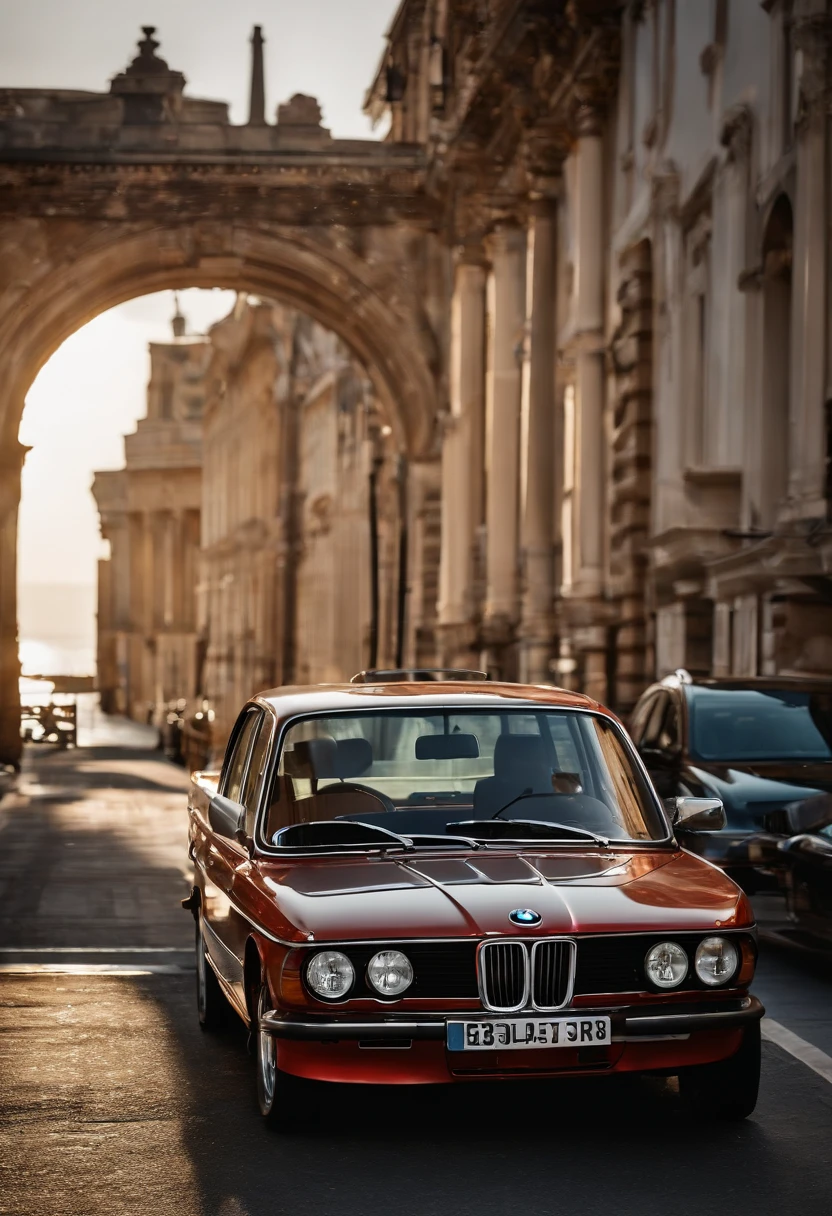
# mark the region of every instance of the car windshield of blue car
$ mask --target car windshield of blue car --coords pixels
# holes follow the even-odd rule
[[[265,844],[275,844],[275,833],[297,824],[339,821],[374,825],[406,837],[453,835],[485,840],[558,838],[558,831],[528,830],[528,823],[561,825],[561,838],[574,845],[594,838],[644,842],[668,839],[668,827],[619,727],[601,715],[539,708],[442,710],[430,709],[390,710],[310,716],[297,720],[286,729],[261,831]],[[507,820],[519,821],[514,832]]]
[[[687,689],[690,720],[690,750],[692,757],[707,761],[829,761],[832,757],[832,693],[776,689],[733,689],[692,686]]]

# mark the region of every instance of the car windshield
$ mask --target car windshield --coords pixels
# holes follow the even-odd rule
[[[690,721],[690,749],[692,757],[712,761],[757,761],[809,760],[828,761],[832,756],[832,693],[775,689],[722,689],[693,686],[687,689]]]
[[[295,825],[328,822],[326,833],[301,833],[297,838],[333,842],[336,822],[372,825],[406,837],[453,835],[488,841],[499,839],[558,839],[584,845],[594,839],[636,841],[665,840],[668,828],[616,725],[601,715],[535,708],[446,710],[433,708],[310,716],[294,722],[286,731],[263,825],[266,842],[275,843],[275,834]],[[554,830],[532,830],[529,825],[553,824]],[[276,843],[296,838],[293,832]]]

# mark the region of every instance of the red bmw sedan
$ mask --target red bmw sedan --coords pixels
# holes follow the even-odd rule
[[[754,1110],[759,1080],[761,1003],[749,992],[756,961],[755,923],[749,901],[733,880],[687,849],[694,835],[721,829],[725,813],[716,799],[659,798],[617,718],[584,696],[556,689],[486,682],[474,673],[364,673],[349,685],[275,690],[246,704],[232,732],[220,774],[196,773],[191,786],[189,836],[196,881],[186,905],[196,918],[198,1020],[209,1029],[232,1007],[253,1033],[260,1112],[276,1126],[290,1127],[299,1116],[309,1080],[398,1085],[526,1079],[636,1072],[678,1076],[681,1097],[707,1117],[744,1118]]]

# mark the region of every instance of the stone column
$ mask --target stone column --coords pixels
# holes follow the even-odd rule
[[[513,641],[517,622],[518,576],[519,423],[520,419],[521,361],[525,311],[525,232],[511,224],[500,224],[488,240],[492,269],[488,284],[489,343],[486,382],[486,427],[485,452],[486,498],[486,597],[483,628],[486,660],[490,670],[503,677],[513,674],[509,647]]]
[[[573,593],[585,597],[596,597],[601,589],[603,554],[604,454],[603,431],[604,382],[603,319],[604,253],[603,210],[603,152],[599,111],[586,105],[579,116],[579,137],[577,149],[576,246],[575,277],[576,319],[575,327],[577,343],[575,397],[576,416],[577,532],[575,537],[576,581]]]
[[[578,113],[578,138],[576,156],[575,239],[575,307],[574,480],[572,525],[573,581],[569,591],[573,601],[568,610],[574,651],[582,655],[582,690],[602,700],[606,697],[606,655],[607,635],[601,600],[603,581],[605,516],[604,421],[605,372],[603,327],[604,285],[603,169],[602,114],[595,104],[582,104]]]
[[[175,509],[172,513],[171,521],[173,530],[170,579],[171,579],[172,629],[178,633],[187,632],[188,628],[185,601],[186,595],[193,595],[193,584],[187,585],[185,579],[188,544],[187,527],[187,512],[183,509]]]
[[[28,448],[13,440],[0,451],[0,763],[18,766],[21,758],[19,678],[20,672],[17,613],[17,551],[18,515],[21,487],[21,470]]]
[[[475,532],[480,521],[485,389],[485,306],[486,270],[483,252],[475,246],[462,250],[456,267],[451,322],[450,379],[450,411],[442,443],[441,538],[438,613],[439,647],[443,665],[469,667],[477,664],[473,649],[474,638],[473,567]]]
[[[539,197],[532,202],[528,234],[526,294],[526,335],[521,394],[520,525],[523,567],[523,587],[520,628],[519,679],[529,684],[550,681],[550,661],[553,656],[554,602],[554,531],[556,488],[559,479],[555,449],[556,271],[557,237],[557,204],[552,197]]]

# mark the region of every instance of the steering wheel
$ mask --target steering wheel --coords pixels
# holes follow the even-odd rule
[[[329,794],[337,792],[343,792],[362,793],[371,796],[382,803],[385,811],[395,813],[398,809],[389,796],[382,792],[357,782],[337,782],[339,783],[325,786],[321,792]]]

